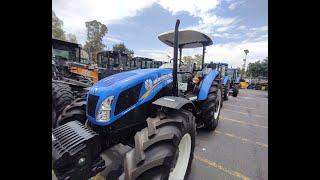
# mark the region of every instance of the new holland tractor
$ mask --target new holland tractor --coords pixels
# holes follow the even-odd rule
[[[222,91],[223,96],[223,100],[228,100],[229,93],[231,88],[231,77],[230,77],[227,75],[228,65],[227,63],[220,63],[222,62],[216,63],[210,62],[210,64],[206,64],[215,68],[219,73],[220,77],[219,77],[222,81],[223,93]]]
[[[164,43],[174,48],[173,63],[165,68],[140,69],[119,73],[105,78],[97,82],[88,92],[86,112],[88,121],[84,125],[76,121],[71,121],[52,130],[52,160],[54,172],[58,179],[88,179],[99,174],[108,179],[160,179],[181,180],[186,178],[190,171],[195,145],[195,138],[196,128],[204,127],[211,131],[217,128],[222,100],[222,87],[218,71],[209,66],[204,67],[204,55],[206,46],[212,45],[212,39],[205,34],[192,30],[177,30],[181,21],[177,20],[175,30],[160,34],[158,38]],[[197,69],[191,64],[178,63],[178,49],[181,57],[182,49],[187,48],[196,48],[203,47],[203,56],[201,69]],[[120,152],[114,148],[120,144],[131,148],[116,159]]]
[[[231,79],[230,88],[230,92],[231,92],[233,97],[237,97],[237,96],[239,92],[240,76],[239,77],[240,68],[228,68],[227,70],[227,74]]]

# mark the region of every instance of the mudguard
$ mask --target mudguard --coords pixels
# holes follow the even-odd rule
[[[226,85],[228,81],[231,81],[231,78],[229,76],[225,76],[223,80],[223,83],[222,83],[224,87]]]
[[[207,99],[207,98],[209,91],[210,88],[214,79],[219,75],[219,72],[216,70],[211,70],[207,76],[202,80],[202,83],[201,83],[199,92],[198,97],[197,99],[199,100],[203,100]]]
[[[153,104],[157,105],[174,109],[178,109],[177,110],[184,106],[186,104],[192,103],[193,102],[185,98],[173,96],[165,96],[163,97],[162,97],[158,99],[151,104]]]

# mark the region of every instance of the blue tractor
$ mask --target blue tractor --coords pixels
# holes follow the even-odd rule
[[[77,121],[71,121],[52,130],[52,150],[53,170],[58,179],[88,179],[98,173],[103,174],[108,179],[170,179],[181,180],[186,178],[190,171],[195,144],[195,138],[196,128],[204,127],[211,131],[217,127],[219,118],[222,99],[222,82],[218,71],[209,66],[204,67],[204,55],[206,46],[212,45],[212,39],[205,34],[192,30],[177,30],[181,21],[177,20],[174,31],[163,33],[158,36],[159,40],[174,48],[173,64],[164,64],[160,68],[132,70],[109,76],[97,82],[89,91],[87,95],[86,111],[87,121],[84,125]],[[181,60],[182,48],[196,48],[201,46],[203,50],[202,66],[198,69],[192,64],[183,64]],[[130,147],[119,160],[115,160],[116,152],[113,148],[120,144]],[[180,59],[178,64],[178,50],[180,54]]]
[[[213,67],[219,72],[219,78],[221,79],[222,83],[223,90],[222,92],[223,100],[228,100],[228,98],[231,86],[231,77],[227,75],[228,65],[227,63],[220,63],[222,62],[216,63],[210,62],[207,66],[209,65]],[[222,103],[223,105],[223,102]]]
[[[231,79],[230,88],[230,92],[231,92],[233,97],[237,97],[237,96],[239,92],[240,76],[239,77],[240,68],[228,68],[227,70],[227,74]]]

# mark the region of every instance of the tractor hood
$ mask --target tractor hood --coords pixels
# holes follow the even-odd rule
[[[143,79],[143,77],[154,76],[162,74],[164,69],[138,69],[136,70],[128,71],[120,73],[115,74],[102,79],[95,84],[92,88],[95,87],[101,88],[114,86],[115,84],[119,85],[123,85],[127,86],[131,84],[133,81],[133,84],[136,80]],[[167,70],[168,72],[165,73],[169,73],[169,71]]]
[[[162,89],[168,85],[172,82],[172,69],[156,68],[151,69],[141,69],[123,72],[109,76],[99,81],[91,87],[88,93],[87,106],[87,116],[89,120],[94,124],[104,126],[110,124],[120,118],[127,113],[132,110],[144,103],[149,101]],[[106,122],[97,121],[95,116],[96,116],[103,101],[111,97],[113,96],[112,104],[111,105],[110,120]]]

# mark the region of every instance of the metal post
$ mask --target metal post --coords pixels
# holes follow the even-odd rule
[[[179,64],[179,68],[180,66],[182,61],[181,56],[182,58],[182,48],[180,46],[179,50],[179,54],[180,58],[178,59],[180,59]]]
[[[204,67],[204,63],[205,53],[206,46],[203,45],[203,53],[202,60],[202,64],[201,71]]]
[[[176,22],[174,34],[174,49],[173,66],[173,96],[178,96],[178,91],[177,74],[177,68],[178,52],[178,30],[180,22],[179,18]]]

